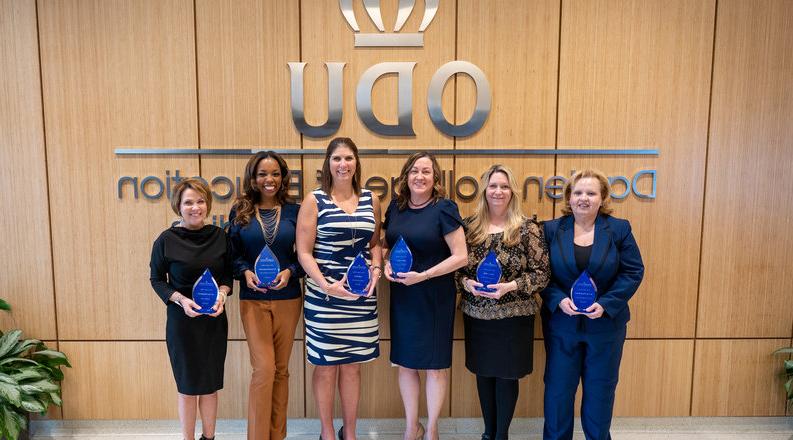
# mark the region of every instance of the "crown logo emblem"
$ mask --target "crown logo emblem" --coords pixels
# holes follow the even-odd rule
[[[363,0],[365,9],[369,17],[381,33],[361,33],[353,8],[353,0],[339,0],[340,9],[345,19],[354,32],[354,47],[424,47],[423,33],[433,20],[438,10],[439,0],[425,0],[425,8],[423,18],[417,33],[400,33],[402,28],[412,13],[415,5],[415,0],[399,0],[397,18],[392,32],[386,32],[381,13],[379,0]]]

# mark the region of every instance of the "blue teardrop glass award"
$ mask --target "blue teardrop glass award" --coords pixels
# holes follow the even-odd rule
[[[197,313],[206,314],[210,314],[215,312],[212,308],[217,301],[217,299],[219,292],[218,286],[209,269],[205,269],[205,270],[193,286],[192,293],[192,300],[202,308],[196,311]]]
[[[261,251],[254,264],[254,271],[260,282],[258,287],[265,288],[273,285],[273,283],[276,277],[281,270],[279,261],[268,245],[265,245]]]
[[[347,277],[347,284],[349,288],[349,291],[357,295],[366,295],[368,286],[370,281],[370,273],[369,268],[364,258],[362,253],[359,253],[350,265],[346,273]]]
[[[595,302],[596,298],[597,289],[595,284],[587,270],[584,270],[580,275],[571,288],[571,298],[574,304],[581,313]]]
[[[392,249],[390,255],[390,263],[392,271],[391,276],[395,278],[403,278],[396,275],[398,273],[405,273],[410,271],[412,267],[413,261],[412,253],[402,236],[400,235],[396,244]]]
[[[494,251],[490,250],[483,260],[479,264],[477,268],[477,281],[483,285],[482,287],[478,287],[477,290],[483,292],[495,292],[496,289],[488,287],[490,285],[499,283],[502,276],[502,269]]]

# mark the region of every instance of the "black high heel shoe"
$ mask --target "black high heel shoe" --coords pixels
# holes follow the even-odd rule
[[[340,440],[344,440],[344,436],[343,429],[344,431],[344,426],[343,426],[339,429],[338,434],[338,439]]]

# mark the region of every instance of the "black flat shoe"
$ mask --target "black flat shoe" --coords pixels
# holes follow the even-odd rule
[[[338,434],[338,439],[340,440],[344,440],[344,436],[343,429],[344,431],[344,426],[343,426],[339,429]]]

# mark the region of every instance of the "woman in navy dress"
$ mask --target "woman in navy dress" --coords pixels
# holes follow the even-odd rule
[[[286,427],[289,384],[288,364],[292,349],[295,331],[302,307],[300,280],[304,273],[298,263],[295,248],[296,225],[299,206],[291,202],[288,195],[289,169],[283,158],[271,151],[257,153],[249,160],[245,168],[242,195],[237,198],[229,216],[229,235],[234,251],[234,274],[240,281],[240,314],[249,349],[252,371],[248,399],[248,440],[265,439],[280,440],[286,437]],[[281,270],[270,285],[259,287],[261,283],[255,272],[255,263],[265,245],[269,247],[278,260]]]
[[[541,294],[543,299],[542,316],[546,354],[544,406],[544,439],[571,439],[573,434],[574,402],[579,382],[583,382],[581,413],[582,428],[587,439],[600,440],[610,439],[610,425],[627,323],[630,318],[628,303],[642,281],[644,268],[639,250],[628,221],[611,216],[609,182],[603,173],[592,170],[582,170],[573,175],[564,187],[563,217],[544,223],[545,238],[549,249],[552,276],[549,285]],[[578,309],[570,297],[572,286],[585,270],[597,288],[595,302],[584,310]]]
[[[403,166],[398,183],[398,196],[388,207],[384,222],[385,236],[384,255],[402,236],[414,256],[411,271],[392,276],[390,263],[386,262],[385,273],[390,283],[390,325],[392,341],[390,361],[399,367],[399,384],[406,416],[406,439],[422,438],[425,430],[418,421],[420,382],[418,370],[426,370],[426,395],[428,414],[427,439],[438,438],[437,424],[448,386],[448,369],[451,365],[456,292],[454,272],[468,263],[463,223],[455,203],[444,197],[440,168],[435,158],[427,152],[419,152],[412,155]]]
[[[166,343],[178,392],[178,411],[184,439],[194,439],[196,410],[200,409],[203,440],[212,440],[214,436],[218,398],[217,391],[223,388],[224,363],[226,358],[228,325],[224,307],[226,297],[231,294],[232,278],[232,262],[231,247],[225,232],[218,227],[204,223],[211,209],[211,193],[206,184],[197,178],[182,179],[174,186],[170,206],[180,217],[180,221],[162,233],[155,241],[152,250],[150,266],[150,279],[153,289],[167,306]],[[205,315],[196,313],[202,308],[192,299],[193,286],[207,268],[218,285],[219,294],[211,314]]]
[[[374,360],[379,354],[379,335],[376,297],[372,294],[382,271],[382,257],[379,240],[381,211],[378,201],[370,191],[361,188],[361,171],[357,147],[350,138],[335,138],[328,144],[322,169],[321,188],[307,195],[303,201],[298,215],[297,249],[299,260],[308,275],[304,305],[305,336],[308,361],[316,366],[313,373],[312,384],[321,423],[320,439],[331,440],[335,435],[332,418],[335,388],[338,382],[344,424],[339,430],[339,438],[354,440],[360,387],[360,364]],[[349,292],[345,272],[358,254],[362,254],[370,268],[370,282],[363,297]]]

